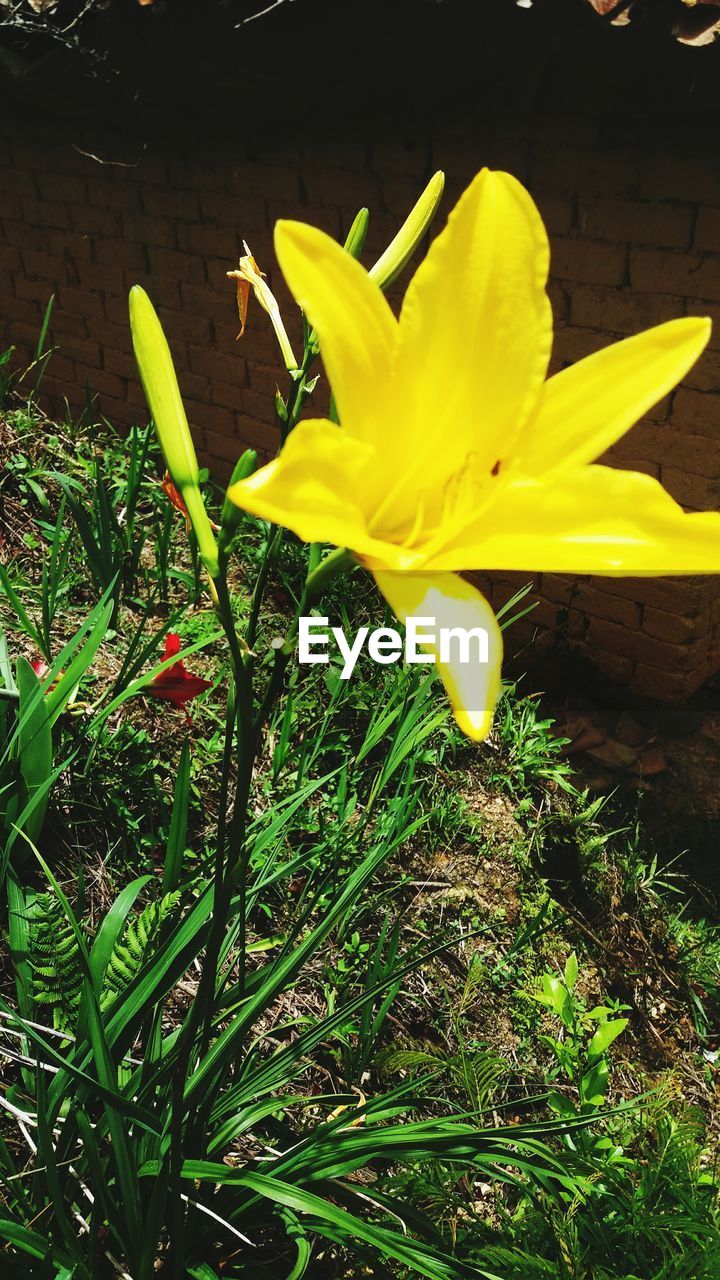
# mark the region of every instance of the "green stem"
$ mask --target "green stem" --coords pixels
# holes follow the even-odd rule
[[[283,530],[272,524],[268,530],[264,556],[257,578],[252,598],[250,615],[246,632],[246,642],[249,649],[253,649],[256,637],[260,611],[269,574],[276,553],[282,540]]]

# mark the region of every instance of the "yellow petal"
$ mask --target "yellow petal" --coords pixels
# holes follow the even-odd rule
[[[603,349],[560,372],[546,383],[539,411],[515,449],[523,473],[541,475],[555,469],[591,462],[598,457],[683,378],[702,352],[710,336],[711,322],[705,318],[690,317],[673,320]]]
[[[396,367],[398,391],[403,397],[403,437],[394,441],[392,466],[406,460],[397,491],[409,494],[431,481],[437,494],[443,494],[447,481],[471,461],[476,474],[489,477],[496,463],[506,458],[540,395],[551,347],[551,312],[545,289],[548,267],[548,244],[542,221],[527,191],[509,175],[484,170],[472,181],[410,282],[402,308]]]
[[[317,229],[299,222],[281,221],[275,225],[275,246],[281,268],[296,301],[317,331],[323,359],[344,429],[361,440],[372,441],[379,438],[381,407],[387,396],[391,362],[397,334],[397,324],[378,286],[370,280],[364,268],[330,237]]]
[[[349,549],[392,569],[407,563],[407,554],[400,548],[373,537],[368,531],[362,498],[371,491],[378,464],[372,448],[348,436],[345,430],[328,421],[311,419],[300,422],[289,436],[278,458],[228,489],[227,498],[252,514],[291,529],[305,542],[325,542]]]
[[[462,731],[475,741],[485,740],[492,726],[493,713],[501,691],[502,634],[491,607],[477,589],[454,573],[389,572],[374,569],[374,575],[380,589],[398,618],[406,625],[408,617],[433,619],[426,632],[435,634],[436,643],[422,646],[434,659],[458,724]],[[462,657],[458,638],[452,642],[449,660],[442,661],[440,646],[441,628],[458,628],[468,632],[479,628],[487,634],[487,661],[480,661],[479,641],[469,638],[469,656]]]
[[[439,569],[498,569],[647,576],[690,573],[699,574],[720,572],[720,512],[686,514],[654,478],[640,473],[596,465],[560,471],[545,481],[539,478],[509,480],[498,488],[497,499],[481,518],[469,524],[429,558],[427,566]]]

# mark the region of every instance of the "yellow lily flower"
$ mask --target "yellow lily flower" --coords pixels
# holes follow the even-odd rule
[[[720,572],[720,513],[685,514],[654,478],[591,463],[682,378],[704,348],[710,333],[709,319],[682,317],[602,350],[545,380],[553,332],[546,290],[550,251],[542,220],[528,192],[510,175],[483,170],[467,189],[408,286],[398,322],[369,274],[328,236],[304,223],[278,222],[276,252],[291,291],[316,330],[343,426],[323,420],[301,421],[276,459],[231,489],[231,500],[255,515],[289,527],[303,540],[347,546],[372,573],[398,619],[427,614],[441,627],[485,628],[491,641],[489,664],[442,661],[429,645],[462,729],[476,741],[487,737],[500,688],[501,634],[489,604],[458,572],[473,569],[565,572],[621,575]]]
[[[239,260],[238,268],[226,272],[227,277],[236,281],[238,311],[241,327],[238,338],[242,337],[245,331],[250,290],[254,293],[257,301],[270,317],[287,369],[292,372],[298,367],[287,332],[284,325],[276,298],[265,281],[265,272],[261,271],[251,253],[247,243],[243,241],[245,253]]]

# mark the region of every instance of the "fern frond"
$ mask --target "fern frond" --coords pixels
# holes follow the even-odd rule
[[[82,971],[76,937],[60,903],[53,893],[47,892],[38,895],[34,901],[30,923],[30,960],[33,976],[33,998],[36,1004],[48,1006],[52,1010],[53,1024],[57,1030],[70,1030],[76,1020],[82,982]]]
[[[172,913],[181,895],[177,891],[167,894],[159,900],[149,903],[133,921],[128,921],[110,956],[104,980],[104,986],[100,1001],[103,1011],[128,988],[151,955],[159,940],[161,929]]]

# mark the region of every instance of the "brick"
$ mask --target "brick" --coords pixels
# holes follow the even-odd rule
[[[74,373],[81,388],[88,384],[91,391],[97,393],[119,399],[125,398],[126,392],[126,381],[115,374],[80,364],[76,364]]]
[[[141,198],[139,186],[117,178],[111,178],[104,176],[94,175],[87,185],[88,199],[88,205],[121,212],[131,212],[141,209]]]
[[[431,165],[428,145],[415,142],[401,142],[379,139],[371,143],[369,166],[371,172],[381,176],[390,171],[419,179],[423,179],[431,170]],[[351,167],[360,169],[364,164],[364,156],[358,156]],[[444,151],[444,165],[450,166],[453,162],[453,157]]]
[[[88,327],[86,321],[82,318],[61,310],[54,306],[51,318],[50,333],[55,341],[60,341],[67,337],[83,339],[88,337]],[[18,280],[17,285],[23,284],[22,280]]]
[[[545,225],[549,233],[557,235],[565,235],[575,227],[576,219],[575,198],[569,195],[554,193],[547,193],[539,192],[536,201]]]
[[[190,423],[204,432],[211,432],[218,436],[224,436],[230,439],[236,434],[236,415],[224,407],[197,402],[189,399],[185,402]]]
[[[181,387],[183,396],[199,401],[210,403],[212,386],[210,380],[183,367],[180,372]]]
[[[645,696],[664,702],[676,703],[684,701],[703,684],[710,672],[707,663],[703,662],[694,671],[682,673],[672,673],[646,663],[638,663],[633,674],[632,687],[635,691]]]
[[[685,386],[702,391],[720,392],[720,353],[707,349],[685,376],[684,381]]]
[[[714,479],[720,478],[720,430],[713,439],[702,435],[692,435],[686,432],[680,433],[673,429],[668,433],[675,446],[668,451],[668,460],[676,464],[681,462],[684,470],[693,475]]]
[[[166,307],[163,309],[162,322],[169,341],[180,343],[188,342],[196,346],[211,345],[211,324],[207,318],[186,312],[171,310]]]
[[[709,583],[715,582],[713,578],[709,579],[695,575],[696,576],[644,578],[604,578],[598,579],[608,593],[628,596],[644,605],[648,605],[668,611],[673,611],[690,616],[704,611],[708,599]]]
[[[7,271],[13,274],[22,271],[22,263],[20,253],[14,248],[4,246],[0,244],[0,269]]]
[[[630,631],[612,622],[599,618],[591,618],[587,638],[591,654],[595,648],[603,651],[616,653],[633,660],[659,666],[668,671],[680,671],[689,669],[707,654],[709,638],[703,637],[691,643],[671,644],[639,631]]]
[[[87,197],[86,185],[84,180],[74,175],[53,173],[39,168],[36,173],[36,182],[41,200],[51,202],[61,202],[66,205],[72,205],[85,204]]]
[[[384,175],[382,182],[382,197],[371,190],[364,191],[359,183],[354,199],[341,199],[337,202],[353,212],[362,207],[367,206],[373,211],[381,204],[385,212],[393,219],[395,228],[393,235],[413,208],[424,188],[424,183],[398,174],[389,173]],[[372,215],[369,222],[372,226]]]
[[[138,415],[147,417],[148,411],[146,398],[139,380],[139,376],[136,369],[134,377],[128,379],[125,397],[127,401]]]
[[[139,422],[144,423],[147,419],[147,411],[144,415],[138,413],[135,407],[125,399],[116,399],[103,395],[102,404],[104,415],[115,425],[132,426]]]
[[[567,608],[575,604],[584,581],[575,575],[546,572],[542,574],[541,583],[541,590],[544,597]]]
[[[606,678],[615,683],[625,685],[631,682],[637,665],[631,659],[615,653],[607,653],[593,647],[587,654],[593,663],[602,673]]]
[[[66,279],[66,273],[65,264],[61,262],[53,255],[39,251],[24,250],[22,256],[24,266],[28,276],[47,280],[54,285],[60,281]]]
[[[284,387],[286,382],[285,368],[280,368],[276,365],[267,365],[256,362],[251,362],[248,367],[249,383],[251,389],[274,399],[275,393],[279,383]]]
[[[143,191],[143,204],[146,212],[152,215],[170,218],[174,222],[186,221],[193,222],[200,218],[200,202],[198,193],[194,191],[174,189],[162,187],[146,187]]]
[[[92,336],[105,350],[113,348],[127,353],[131,352],[131,341],[129,325],[127,314],[123,318],[123,323],[113,323],[104,319],[94,319],[90,327]]]
[[[245,366],[243,361],[231,355],[207,348],[200,348],[189,346],[189,352],[190,366],[193,371],[212,380],[216,378],[227,383],[234,384],[239,387],[245,383]]]
[[[713,350],[720,350],[720,306],[705,302],[696,306],[691,301],[688,305],[688,311],[692,314],[702,314],[710,318],[712,322],[712,330],[708,345],[708,349]]]
[[[630,251],[630,275],[633,288],[646,292],[667,292],[694,299],[720,300],[720,257],[704,257],[698,254],[687,254],[645,249],[638,249]]]
[[[639,472],[650,476],[655,479],[660,480],[662,468],[660,463],[650,459],[633,457],[631,453],[622,458],[621,465],[625,470]],[[613,451],[610,451],[610,456],[608,459],[609,465],[618,465],[618,459],[612,456]],[[606,458],[602,456],[595,461],[605,464]]]
[[[222,297],[216,289],[195,285],[181,279],[180,286],[180,294],[183,307],[193,314],[212,319],[227,314]]]
[[[84,393],[73,381],[72,365],[69,373],[63,378],[55,378],[51,371],[43,378],[41,394],[39,400],[40,405],[56,415],[65,416],[65,401],[71,406],[83,409],[85,408],[85,400]]]
[[[431,169],[441,168],[446,172],[452,186],[459,178],[461,187],[466,186],[482,167],[509,172],[527,184],[529,179],[531,149],[526,138],[502,136],[493,137],[489,136],[478,138],[474,130],[470,136],[466,135],[453,139],[444,139],[437,149],[437,158]]]
[[[127,314],[127,300],[126,273],[120,265],[103,262],[83,262],[80,279],[72,282],[77,284],[85,291],[99,291],[103,296],[107,308],[117,299],[122,298],[125,314]]]
[[[243,452],[245,445],[236,435],[223,432],[203,431],[204,448],[212,458],[226,462],[232,467]]]
[[[100,368],[101,355],[98,343],[87,338],[73,336],[67,333],[63,334],[57,333],[57,345],[62,355],[68,359],[79,362],[89,368]]]
[[[268,211],[266,202],[258,197],[228,194],[227,192],[214,192],[200,191],[201,214],[203,218],[215,223],[235,228],[239,237],[248,239],[252,229],[268,227]]]
[[[570,289],[570,317],[573,324],[583,327],[600,329],[623,335],[634,333],[663,321],[681,316],[685,313],[685,302],[683,298],[660,292],[651,297],[635,294],[631,289],[613,290],[576,285]]]
[[[74,383],[75,371],[72,362],[66,359],[59,354],[53,353],[47,365],[48,371],[57,379]],[[18,341],[24,341],[30,348],[34,357],[38,336],[38,328],[23,329],[19,326],[13,326],[13,336]]]
[[[3,171],[2,182],[3,190],[15,196],[31,199],[37,198],[37,187],[34,179],[30,174],[11,168]],[[38,164],[36,159],[33,168]]]
[[[220,226],[209,223],[188,224],[179,224],[177,228],[178,246],[186,254],[223,259],[225,265],[225,270],[230,269],[235,263],[240,254],[242,246],[236,229],[227,225]]]
[[[695,212],[691,205],[662,204],[597,198],[580,202],[579,225],[581,233],[602,240],[640,245],[688,248],[691,242]]]
[[[129,382],[137,381],[138,375],[137,366],[133,356],[127,352],[109,347],[105,347],[103,353],[103,368],[106,372],[111,373]]]
[[[720,478],[714,479],[689,475],[684,469],[662,466],[662,483],[674,499],[691,510],[699,511],[720,509]]]
[[[185,281],[192,284],[202,285],[206,278],[205,264],[201,257],[171,249],[166,249],[151,245],[147,250],[150,274],[160,280]]]
[[[248,417],[258,422],[275,428],[277,424],[274,402],[274,397],[260,395],[250,389],[240,388],[238,406],[239,410]]]
[[[560,136],[566,145],[575,144],[591,147],[600,141],[602,134],[607,132],[607,119],[578,113],[571,114],[566,111],[562,113],[541,111],[529,113],[522,109],[504,125],[504,129],[511,133],[540,142],[550,142],[556,145]],[[623,137],[628,131],[624,127]]]
[[[158,246],[164,248],[172,248],[175,244],[175,224],[168,218],[155,217],[143,212],[130,212],[122,215],[122,236],[128,240],[144,245]]]
[[[49,227],[67,229],[70,225],[70,212],[68,206],[62,202],[33,198],[26,198],[22,200],[23,216],[32,227]]]
[[[565,239],[555,237],[551,243],[551,276],[582,283],[606,285],[620,285],[624,282],[626,267],[626,251],[624,247],[579,238]]]
[[[269,201],[298,198],[300,182],[296,164],[267,164],[250,161],[233,165],[230,174],[233,191],[237,196],[259,198]],[[227,174],[224,169],[222,184],[223,190],[227,184]]]
[[[716,438],[720,436],[720,399],[715,395],[680,386],[673,397],[672,420],[673,426],[682,431],[689,431],[694,434]]]
[[[178,311],[181,306],[181,282],[168,276],[148,275],[140,271],[125,271],[122,282],[114,292],[116,297],[108,302],[108,320],[127,321],[128,293],[133,284],[140,284],[150,296],[156,308],[161,312],[160,319],[163,319],[166,306],[171,311]],[[116,302],[118,310],[114,311]],[[114,302],[110,308],[110,301]]]
[[[611,595],[601,589],[588,586],[584,584],[580,590],[577,599],[577,606],[580,611],[593,617],[604,618],[629,630],[639,629],[641,619],[641,610],[638,603],[629,599]]]
[[[104,310],[103,299],[85,289],[62,284],[56,296],[56,306],[69,313],[94,321],[103,317],[105,313]]]
[[[44,233],[43,246],[45,250],[72,263],[90,261],[92,257],[93,245],[91,238],[81,233],[65,230],[49,229]]]
[[[43,310],[41,303],[8,296],[2,300],[2,315],[4,321],[18,321],[23,324],[32,325],[37,324],[39,329],[42,320]]]
[[[23,215],[22,212],[22,206],[20,198],[0,187],[0,218],[9,218],[15,220],[21,220]]]
[[[99,208],[89,204],[78,207],[72,207],[73,225],[81,232],[89,235],[113,238],[123,234],[122,221],[123,215],[120,210],[109,208]],[[127,213],[127,217],[133,216]]]
[[[301,202],[276,201],[270,206],[267,226],[253,231],[252,236],[248,241],[251,251],[264,270],[269,270],[276,266],[276,258],[274,246],[274,228],[280,219],[292,219],[308,222],[339,241],[343,237],[343,228],[348,229],[359,208],[352,204],[344,206],[312,204]],[[394,235],[405,215],[394,220],[392,234]],[[377,220],[385,216],[378,209]]]
[[[251,420],[244,416],[239,419],[239,440],[243,449],[249,447],[258,450],[258,452],[272,456],[276,455],[279,445],[279,431],[276,425],[269,425]]]
[[[701,157],[657,155],[640,159],[640,193],[644,198],[653,199],[687,201],[701,203],[720,204],[720,170],[716,160],[705,155]]]
[[[608,450],[608,457],[612,465],[630,469],[627,460],[631,458],[648,462],[660,462],[677,459],[679,446],[678,435],[667,426],[658,426],[654,424],[642,423],[634,426]]]
[[[570,316],[570,296],[566,285],[561,285],[557,280],[552,279],[548,282],[547,291],[551,306],[553,321],[555,329],[559,329],[568,323]]]
[[[238,409],[239,395],[239,384],[225,382],[214,378],[208,381],[208,391],[212,403],[228,408],[234,412]]]
[[[21,249],[27,249],[33,251],[44,248],[44,233],[32,227],[22,220],[18,221],[6,217],[4,224],[5,239],[8,245]]]
[[[702,207],[698,210],[694,241],[694,247],[699,250],[704,251],[720,252],[720,208]]]
[[[96,263],[100,266],[109,266],[124,271],[146,271],[146,257],[142,246],[131,242],[121,236],[110,238],[96,238],[94,253]]]
[[[573,191],[589,194],[595,193],[603,195],[631,193],[637,182],[637,159],[634,153],[618,150],[607,151],[559,147],[554,145],[549,147],[539,146],[535,148],[531,165],[531,188]]]
[[[668,642],[672,644],[681,644],[696,640],[705,632],[700,621],[697,617],[689,618],[677,613],[660,610],[647,606],[643,612],[643,629],[647,634]]]
[[[238,340],[238,324],[236,314],[232,324],[224,324],[221,319],[216,319],[213,326],[217,350],[242,356],[248,364],[253,361],[270,364],[279,359],[278,344],[268,318],[265,314],[253,311],[248,322],[248,327],[242,339]],[[217,317],[232,316],[235,310],[234,298],[228,298],[227,304],[217,308]],[[288,327],[291,339],[299,349],[300,343],[295,341],[296,334]]]

